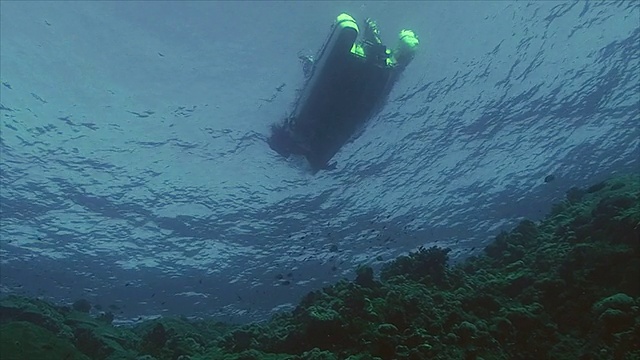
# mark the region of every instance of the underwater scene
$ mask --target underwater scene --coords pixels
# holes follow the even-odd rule
[[[241,1],[85,1],[0,1],[0,359],[258,360],[537,359],[640,360],[640,2],[636,1]]]

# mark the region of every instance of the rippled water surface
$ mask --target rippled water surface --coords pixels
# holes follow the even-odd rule
[[[420,245],[450,246],[456,259],[478,251],[499,232],[524,217],[538,219],[573,186],[586,186],[614,174],[639,172],[640,2],[463,1],[455,2],[300,2],[190,2],[1,2],[1,150],[1,292],[35,295],[64,302],[84,298],[127,317],[156,314],[217,315],[226,320],[247,321],[295,304],[304,293],[353,275],[354,266],[364,263],[376,266]],[[312,54],[322,45],[334,17],[344,10],[361,21],[368,16],[377,19],[384,40],[392,47],[401,28],[413,28],[421,39],[421,50],[396,86],[385,109],[370,122],[362,134],[336,154],[337,169],[312,175],[301,161],[282,159],[265,144],[270,126],[288,112],[304,79],[297,54]]]

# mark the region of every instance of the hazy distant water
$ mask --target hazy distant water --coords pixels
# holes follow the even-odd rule
[[[523,217],[538,218],[572,186],[590,184],[616,173],[639,172],[640,2],[472,2],[344,3],[249,3],[1,2],[0,9],[1,141],[0,242],[2,292],[38,295],[63,301],[83,297],[128,316],[158,314],[218,314],[239,321],[262,317],[280,304],[295,304],[305,292],[353,275],[355,263],[380,263],[423,244],[451,246],[459,259]],[[343,10],[360,19],[376,17],[384,40],[393,46],[398,30],[411,27],[421,38],[421,48],[380,115],[371,121],[363,134],[337,154],[338,169],[311,176],[300,162],[283,160],[265,144],[269,125],[286,114],[303,79],[297,53],[313,54],[324,41],[332,19]],[[546,184],[543,179],[552,173],[556,179]]]

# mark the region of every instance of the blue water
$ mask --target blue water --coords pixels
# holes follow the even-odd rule
[[[640,2],[473,1],[439,2],[254,2],[191,3],[149,2],[2,2],[0,6],[1,136],[0,246],[2,294],[17,293],[63,302],[85,298],[124,319],[157,314],[216,315],[222,320],[241,321],[264,319],[274,311],[291,308],[304,293],[353,276],[356,264],[378,265],[421,245],[451,246],[454,261],[477,252],[501,230],[508,229],[522,218],[540,219],[571,186],[585,186],[617,174],[640,172]],[[337,169],[312,175],[300,159],[285,160],[268,148],[269,125],[284,118],[304,80],[297,53],[313,54],[323,43],[334,17],[344,10],[361,21],[368,16],[377,19],[384,41],[393,47],[400,29],[411,28],[420,36],[421,50],[395,87],[384,110],[371,120],[362,134],[336,154]]]

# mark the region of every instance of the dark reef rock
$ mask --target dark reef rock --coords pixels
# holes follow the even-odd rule
[[[388,280],[396,276],[403,276],[410,280],[421,281],[443,285],[447,274],[446,269],[448,261],[448,254],[452,249],[444,249],[434,246],[428,249],[421,247],[415,252],[410,253],[408,256],[401,256],[382,268],[380,278],[383,280]]]
[[[371,288],[375,287],[376,283],[374,279],[374,272],[372,268],[368,266],[362,266],[357,268],[356,272],[357,274],[355,281],[355,283],[361,286]]]
[[[87,313],[89,313],[92,307],[89,301],[85,299],[79,299],[72,304],[72,308],[77,311]]]

